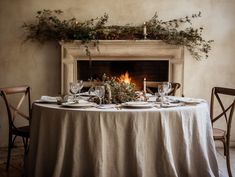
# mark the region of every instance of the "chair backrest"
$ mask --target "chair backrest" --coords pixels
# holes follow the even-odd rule
[[[83,81],[83,86],[84,88],[88,88],[100,85],[103,83],[100,81]]]
[[[146,88],[149,93],[153,94],[158,91],[158,87],[162,82],[146,81]],[[172,86],[172,90],[167,94],[170,95],[174,96],[176,92],[176,90],[180,88],[181,84],[180,86],[180,83],[178,83],[170,82]]]
[[[0,94],[2,97],[5,103],[8,115],[9,127],[9,129],[15,129],[17,128],[14,123],[14,119],[15,120],[17,116],[19,116],[28,120],[30,120],[31,116],[31,104],[30,91],[30,87],[28,86],[18,86],[14,87],[0,88]],[[21,95],[21,96],[17,105],[15,106],[12,105],[10,99],[9,100],[8,95]],[[24,114],[20,109],[22,105],[22,104],[26,98],[27,98],[28,105],[27,103],[28,113],[28,115]]]
[[[232,119],[235,107],[235,89],[219,87],[215,87],[212,89],[211,98],[210,113],[212,124],[216,121],[221,118],[225,118],[225,119],[227,126],[227,135],[229,138],[230,134]],[[221,109],[221,112],[216,116],[214,116],[214,109],[215,97],[217,101],[218,102]],[[232,99],[231,103],[227,106],[225,106],[222,98],[221,97],[222,95],[231,96],[232,98]]]

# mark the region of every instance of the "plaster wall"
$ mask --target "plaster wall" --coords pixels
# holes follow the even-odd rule
[[[209,101],[211,88],[215,86],[235,87],[235,54],[234,50],[235,46],[235,27],[234,23],[235,19],[235,4],[234,0],[204,0],[203,2],[199,0],[180,0],[176,1],[166,0],[165,1],[159,0],[89,0],[49,0],[20,0],[0,0],[0,87],[12,86],[22,84],[29,84],[32,88],[32,99],[36,99],[43,95],[57,95],[60,91],[60,49],[59,44],[52,42],[41,45],[37,43],[30,43],[32,42],[23,43],[24,36],[24,32],[21,27],[23,23],[34,19],[35,12],[42,9],[60,9],[64,11],[64,15],[69,18],[76,17],[82,20],[88,19],[103,15],[105,12],[109,14],[109,24],[123,25],[128,23],[135,24],[139,24],[151,18],[157,10],[160,18],[164,20],[180,17],[201,11],[203,17],[194,21],[195,26],[205,26],[204,34],[207,39],[214,39],[213,49],[207,60],[197,61],[193,59],[187,51],[185,52],[184,93],[185,96],[203,98]],[[8,128],[6,112],[3,108],[3,102],[1,99],[0,104],[0,146],[7,146]],[[232,124],[232,135],[231,140],[235,143],[235,120]],[[224,126],[223,122],[218,122],[217,126]],[[25,122],[19,122],[20,125]]]

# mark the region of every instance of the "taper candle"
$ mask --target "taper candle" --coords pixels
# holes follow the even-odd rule
[[[143,89],[146,94],[146,78],[144,78],[143,85]]]
[[[148,38],[147,37],[147,31],[146,22],[144,22],[144,26],[143,31],[144,39]]]

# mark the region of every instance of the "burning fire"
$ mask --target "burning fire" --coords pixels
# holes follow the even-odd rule
[[[127,70],[125,74],[121,74],[120,78],[119,76],[118,78],[119,82],[124,82],[130,84],[131,82],[131,77],[130,79],[129,74]]]

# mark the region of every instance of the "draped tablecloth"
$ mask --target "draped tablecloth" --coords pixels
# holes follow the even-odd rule
[[[83,109],[79,109],[63,108],[57,105],[34,104],[33,109],[31,125],[30,144],[29,151],[26,158],[26,172],[28,177],[200,177],[219,176],[215,147],[212,135],[212,130],[207,103],[201,103],[197,105],[176,107],[172,108],[128,109],[99,109],[95,108]]]

